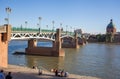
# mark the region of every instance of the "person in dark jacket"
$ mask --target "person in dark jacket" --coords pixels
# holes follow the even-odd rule
[[[7,74],[5,79],[12,79],[11,72],[8,72],[8,76]]]

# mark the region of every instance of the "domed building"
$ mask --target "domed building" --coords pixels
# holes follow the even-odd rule
[[[106,42],[113,42],[114,38],[114,36],[116,33],[116,29],[112,19],[111,19],[109,24],[107,25],[106,32]]]
[[[111,19],[109,24],[107,25],[106,32],[107,33],[112,34],[110,33],[115,34],[116,33],[116,29],[114,24],[113,23],[112,19]]]

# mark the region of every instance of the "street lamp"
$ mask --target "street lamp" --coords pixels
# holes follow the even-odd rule
[[[53,27],[52,32],[54,32],[54,23],[56,22],[52,21]]]
[[[8,18],[6,18],[4,19],[7,24],[8,24]]]
[[[74,26],[74,34],[76,30]]]
[[[25,21],[25,28],[27,32],[27,23],[29,22]]]
[[[8,22],[7,20],[9,26],[9,14],[11,13],[11,9],[12,8],[8,7],[4,10],[6,10],[7,16]]]
[[[39,34],[41,31],[41,23],[42,17],[38,17],[39,21]]]
[[[48,25],[46,25],[47,31],[48,29]]]
[[[39,23],[37,23],[38,30],[39,29]],[[38,31],[39,31],[39,30]]]
[[[68,25],[66,25],[66,35],[67,33],[67,29]]]
[[[70,32],[70,36],[72,33],[72,25],[70,28],[71,29]]]
[[[62,23],[60,23],[60,28],[62,28]]]
[[[23,28],[21,23],[20,29],[22,33],[22,28]]]

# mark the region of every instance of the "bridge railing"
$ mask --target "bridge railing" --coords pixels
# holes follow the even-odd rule
[[[12,32],[18,32],[16,33],[22,32],[26,32],[24,33],[29,32],[27,33],[32,32],[38,33],[39,31],[39,29],[35,28],[26,28],[16,27],[12,27]],[[56,30],[52,31],[54,30],[50,29],[52,30],[48,29],[41,29],[42,34],[43,32],[46,33],[54,33],[52,32],[56,33]],[[73,32],[71,32],[67,31],[67,34],[69,34],[73,35]],[[62,33],[66,34],[66,31],[62,31]]]
[[[37,32],[35,33],[39,32],[39,29],[35,28],[24,28],[16,27],[12,27],[12,32]],[[52,30],[46,29],[42,29],[41,32],[53,32]],[[57,31],[53,31],[55,32]]]

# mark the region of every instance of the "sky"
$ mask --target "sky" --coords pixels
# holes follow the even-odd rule
[[[39,28],[37,24],[39,23],[39,21],[38,17],[42,17],[41,21],[40,22],[41,29],[52,29],[53,27],[52,21],[54,21],[55,30],[56,28],[60,28],[60,23],[62,23],[62,25],[61,27],[65,30],[72,31],[75,29],[82,29],[83,33],[88,33],[95,34],[102,33],[102,34],[106,32],[106,28],[110,21],[110,19],[113,19],[113,23],[116,25],[117,31],[120,31],[120,0],[0,0],[0,25],[2,25],[6,23],[5,18],[7,18],[7,13],[5,9],[5,8],[10,7],[11,9],[11,13],[9,13],[9,22],[12,26],[13,27],[19,27],[22,25],[23,27],[32,28]],[[27,26],[25,25],[25,21],[27,21]],[[68,26],[67,28],[65,27]],[[48,28],[47,26],[48,24]]]

